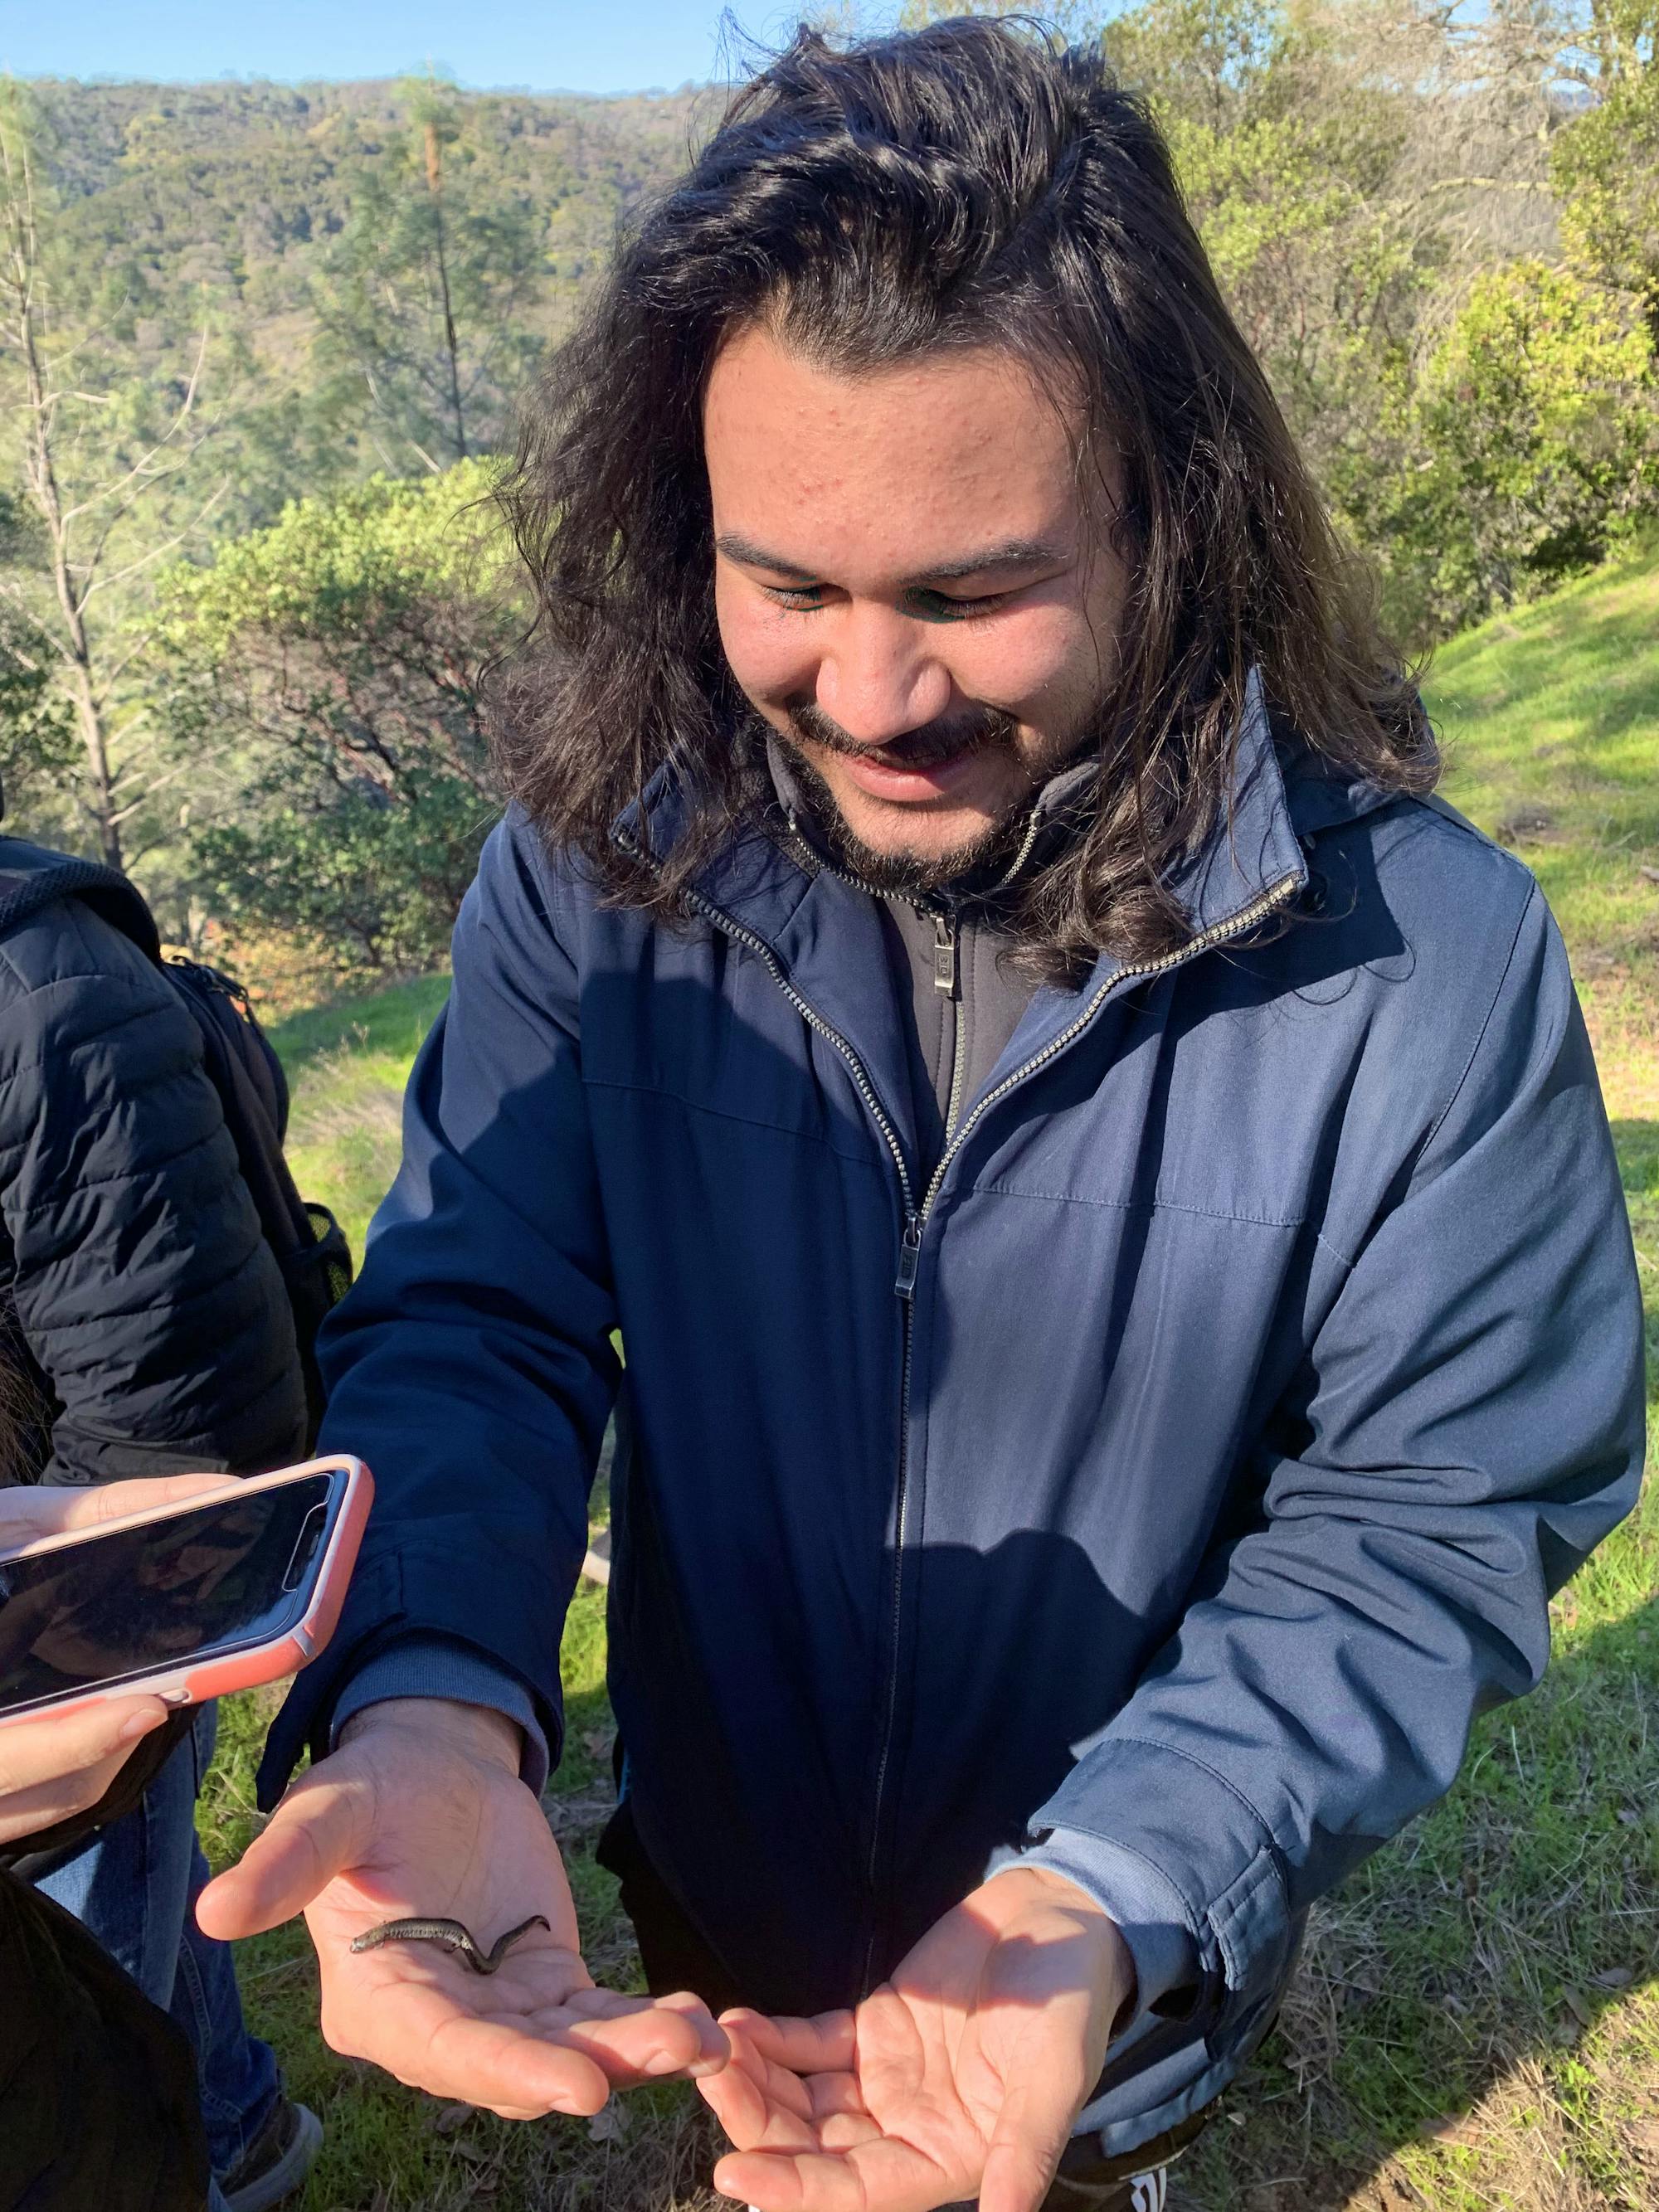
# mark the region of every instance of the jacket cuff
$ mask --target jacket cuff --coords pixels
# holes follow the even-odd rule
[[[994,1854],[987,1872],[990,1875],[1014,1869],[1039,1869],[1064,1876],[1085,1893],[1115,1924],[1129,1952],[1137,1978],[1133,1995],[1114,2025],[1115,2039],[1130,2033],[1150,2011],[1166,2018],[1186,2018],[1195,2009],[1204,1990],[1198,1937],[1178,1891],[1157,1869],[1121,1844],[1074,1829],[1061,1827],[1021,1850],[1005,1849]]]
[[[1109,1735],[1069,1775],[1056,1794],[1032,1817],[1029,1831],[1034,1844],[1060,1831],[1092,1846],[1115,1846],[1173,1893],[1172,1915],[1194,1937],[1200,1981],[1214,1992],[1220,2030],[1255,2009],[1281,1985],[1291,1963],[1297,1937],[1282,1852],[1263,1819],[1224,1777],[1202,1761],[1153,1740]],[[1149,1963],[1155,1979],[1160,1971],[1156,1952]]]
[[[332,1749],[331,1727],[337,1707],[356,1677],[395,1643],[428,1637],[452,1645],[528,1692],[550,1765],[556,1765],[562,1740],[556,1636],[550,1633],[545,1598],[538,1612],[531,1602],[532,1583],[507,1556],[504,1541],[474,1533],[473,1550],[481,1571],[504,1565],[489,1585],[496,1602],[483,1620],[465,1578],[456,1571],[454,1544],[443,1553],[444,1528],[433,1544],[406,1539],[374,1552],[367,1546],[349,1587],[342,1620],[324,1652],[300,1671],[269,1731],[257,1778],[257,1802],[263,1812],[274,1808],[304,1752],[321,1759]]]
[[[389,1641],[345,1682],[326,1721],[331,1750],[337,1744],[340,1729],[355,1714],[376,1703],[411,1697],[439,1698],[495,1711],[518,1724],[524,1734],[520,1778],[538,1797],[545,1785],[550,1765],[549,1747],[527,1686],[510,1670],[457,1639],[436,1634],[415,1632]]]

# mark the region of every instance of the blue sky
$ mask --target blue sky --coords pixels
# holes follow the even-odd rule
[[[599,91],[673,86],[714,74],[721,14],[717,0],[0,0],[0,70],[24,76],[108,76],[202,80],[230,74],[289,80],[396,76],[434,63],[465,84]],[[745,31],[773,37],[799,12],[774,0],[744,0],[732,11]]]

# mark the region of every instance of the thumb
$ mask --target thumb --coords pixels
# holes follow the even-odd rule
[[[1037,2212],[1049,2190],[1085,2094],[1080,2088],[1074,2095],[1072,2068],[1051,2065],[1033,2068],[1009,2085],[985,2160],[978,2199],[980,2212]]]
[[[97,1768],[166,1720],[168,1710],[157,1697],[132,1697],[93,1703],[79,1711],[50,1714],[0,1729],[0,1798]]]
[[[361,1862],[368,1841],[372,1792],[362,1778],[331,1776],[331,1758],[289,1790],[264,1830],[249,1846],[240,1861],[210,1883],[198,1899],[197,1917],[204,1934],[226,1940],[257,1934],[295,1917],[337,1876]]]

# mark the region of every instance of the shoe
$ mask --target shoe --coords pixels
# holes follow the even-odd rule
[[[232,2171],[220,2179],[219,2185],[229,2212],[268,2212],[301,2188],[318,2157],[323,2142],[323,2124],[311,2110],[280,2094],[265,2123]]]

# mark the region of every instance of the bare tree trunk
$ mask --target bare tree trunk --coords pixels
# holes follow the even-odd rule
[[[24,228],[13,237],[13,285],[16,303],[16,333],[25,368],[29,416],[25,447],[26,473],[32,500],[46,527],[54,586],[64,623],[58,647],[66,663],[87,764],[82,806],[91,821],[104,862],[118,870],[123,866],[122,845],[105,722],[94,677],[81,598],[70,559],[68,535],[58,486],[52,444],[53,411],[37,343],[33,283],[33,232],[27,175]]]
[[[93,687],[89,665],[76,661],[73,676],[76,712],[86,760],[86,811],[92,818],[104,863],[118,871],[124,869],[123,847],[103,717]]]
[[[217,491],[185,526],[140,547],[121,548],[111,533],[164,479],[179,472],[209,433],[190,429],[210,342],[207,328],[172,422],[136,454],[114,444],[105,475],[90,474],[72,429],[59,434],[60,410],[92,409],[106,404],[107,396],[85,388],[75,345],[59,346],[52,313],[27,113],[16,105],[12,81],[0,76],[0,357],[21,368],[21,456],[27,497],[41,526],[58,617],[43,623],[60,664],[64,688],[73,705],[85,763],[79,782],[81,807],[105,863],[122,870],[131,835],[122,828],[144,799],[144,779],[111,757],[125,726],[117,704],[125,659],[115,645],[113,619],[88,624],[88,607],[95,592],[125,583],[167,556],[204,521],[219,495]]]
[[[449,372],[451,401],[458,457],[465,461],[468,453],[459,368],[459,347],[451,301],[441,192],[442,175],[441,143],[436,123],[428,119],[424,129],[424,149],[427,181],[434,208],[437,255]]]

